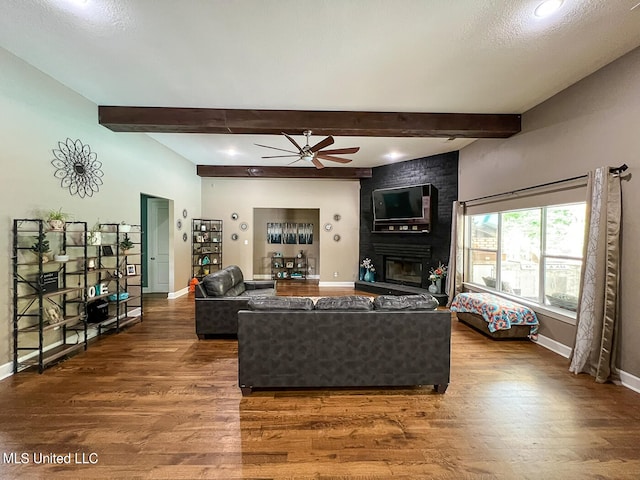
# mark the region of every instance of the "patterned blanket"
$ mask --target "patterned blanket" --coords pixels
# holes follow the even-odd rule
[[[537,338],[538,327],[539,323],[535,312],[528,307],[492,294],[486,293],[459,293],[454,299],[451,305],[451,311],[456,312],[465,312],[478,314],[482,316],[488,324],[488,328],[490,332],[508,329],[513,325],[531,325],[531,331],[529,337],[533,339]]]

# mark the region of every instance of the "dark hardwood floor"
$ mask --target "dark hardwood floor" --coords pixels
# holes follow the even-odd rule
[[[23,372],[0,382],[0,479],[89,479],[202,479],[258,479],[277,478],[300,479],[637,479],[640,475],[640,395],[621,386],[595,384],[590,376],[569,374],[567,360],[533,343],[517,341],[495,342],[453,320],[451,384],[444,395],[435,394],[431,388],[334,390],[260,391],[243,398],[237,385],[237,341],[228,339],[198,341],[194,332],[194,298],[184,297],[174,300],[150,298],[146,301],[144,321],[117,335],[105,337],[93,343],[88,350],[43,372]],[[349,289],[322,290],[311,284],[280,288],[280,294],[331,295],[354,293]],[[61,463],[33,463],[50,459]]]

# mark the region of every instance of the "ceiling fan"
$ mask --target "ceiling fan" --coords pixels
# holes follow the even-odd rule
[[[321,150],[335,142],[332,136],[327,137],[313,146],[309,146],[309,138],[313,132],[307,129],[303,133],[306,138],[306,145],[302,147],[289,135],[283,131],[282,133],[296,148],[298,152],[264,145],[256,144],[255,145],[262,147],[288,152],[290,155],[263,156],[262,159],[274,158],[299,157],[288,165],[304,160],[312,163],[318,169],[325,168],[319,159],[341,163],[348,163],[353,160],[334,156],[344,154],[352,154],[359,151],[359,147],[353,147],[329,150]]]

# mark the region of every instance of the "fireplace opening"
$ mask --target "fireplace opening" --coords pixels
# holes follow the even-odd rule
[[[422,283],[422,261],[419,259],[406,258],[400,257],[385,257],[384,282],[421,287]]]

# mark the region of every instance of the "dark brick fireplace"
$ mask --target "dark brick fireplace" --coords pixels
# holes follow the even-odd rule
[[[359,261],[366,257],[371,258],[378,273],[377,281],[420,287],[426,289],[429,285],[428,276],[431,268],[437,267],[439,263],[448,264],[452,213],[452,205],[458,195],[458,151],[449,153],[373,168],[371,178],[360,180],[360,232]],[[438,193],[433,212],[432,227],[429,233],[373,232],[372,193],[374,189],[430,183],[436,188]],[[408,274],[405,271],[394,277],[393,271],[390,280],[386,264],[389,259],[400,259],[406,262],[420,263],[420,285],[418,285],[416,270]],[[418,270],[417,264],[413,268]]]

